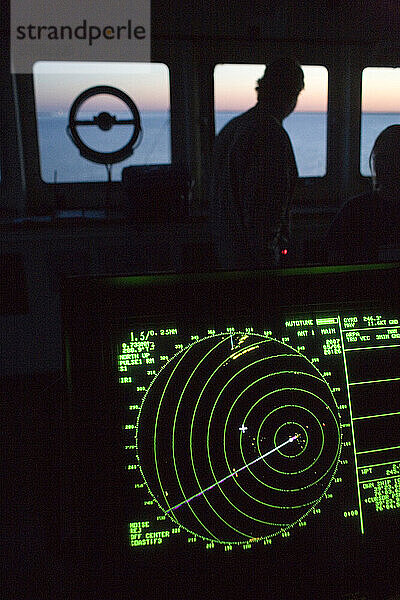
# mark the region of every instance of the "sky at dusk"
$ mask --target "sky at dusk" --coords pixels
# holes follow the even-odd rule
[[[255,104],[257,96],[254,90],[257,81],[263,74],[265,65],[234,65],[222,64],[215,67],[214,76],[215,110],[243,111]],[[396,113],[400,112],[400,68],[369,68],[363,70],[362,89],[362,112],[392,112]],[[300,94],[295,111],[306,112],[310,111],[323,112],[327,111],[328,83],[328,70],[322,66],[303,66],[305,87]]]
[[[71,105],[77,96],[90,87],[101,85],[113,86],[127,93],[135,102],[139,110],[147,110],[162,111],[169,110],[170,102],[170,93],[169,70],[166,65],[157,63],[126,63],[116,62],[112,63],[96,62],[36,62],[33,69],[36,106],[39,111],[54,111],[68,113]],[[123,110],[127,107],[122,101],[107,94],[103,96],[99,95],[90,99],[82,105],[80,110]]]
[[[363,70],[362,112],[369,112],[400,113],[400,68],[374,68],[370,67]]]
[[[214,73],[214,84],[215,110],[243,111],[255,104],[257,100],[255,89],[257,80],[263,75],[266,65],[234,65],[222,64],[216,66]],[[303,66],[305,82],[305,88],[299,95],[296,111],[312,111],[325,112],[327,108],[328,80],[328,73],[326,67],[316,66]]]
[[[38,62],[33,67],[36,105],[39,111],[52,111],[68,113],[70,107],[75,98],[83,91],[96,85],[109,85],[119,88],[132,97],[140,110],[167,111],[170,105],[169,72],[168,66],[157,63],[56,62]],[[264,71],[265,65],[223,64],[215,66],[214,77],[215,110],[244,111],[256,103],[255,87],[257,79],[261,77]],[[400,68],[371,68],[364,69],[362,83],[362,112],[400,112]],[[328,71],[324,66],[302,66],[305,74],[305,89],[301,92],[295,111],[308,111],[325,112],[327,108],[328,84]],[[119,100],[108,95],[96,97],[81,106],[81,110],[123,110],[126,106]]]

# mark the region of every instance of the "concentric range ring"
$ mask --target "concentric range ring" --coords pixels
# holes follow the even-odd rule
[[[151,494],[165,513],[182,527],[196,536],[221,543],[238,544],[273,536],[291,527],[311,511],[324,495],[335,474],[341,450],[340,418],[335,399],[326,381],[308,359],[286,344],[261,335],[237,333],[231,334],[223,333],[205,338],[189,346],[177,354],[163,367],[146,392],[137,422],[137,447],[140,470]]]

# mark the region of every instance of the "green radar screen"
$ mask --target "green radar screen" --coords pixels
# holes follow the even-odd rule
[[[175,524],[199,538],[223,544],[245,544],[251,541],[263,540],[282,533],[303,519],[323,498],[335,475],[341,451],[341,433],[338,407],[327,382],[308,359],[286,344],[258,334],[220,333],[203,339],[190,345],[178,353],[162,368],[146,392],[137,422],[137,446],[140,470],[150,493],[163,511]]]

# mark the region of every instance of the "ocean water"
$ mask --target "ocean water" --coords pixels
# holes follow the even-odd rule
[[[46,182],[84,182],[107,181],[107,172],[105,166],[91,162],[81,156],[78,149],[67,133],[68,116],[48,113],[38,114],[38,131],[41,177]],[[121,180],[122,169],[128,165],[167,164],[171,162],[170,120],[168,112],[141,112],[141,118],[143,134],[140,144],[136,143],[133,155],[121,162],[115,164],[112,168],[112,181]],[[101,131],[97,126],[78,126],[77,131],[83,142],[96,152],[113,152],[125,146],[130,139],[133,131],[133,125],[120,125],[112,127],[110,131],[106,132]],[[130,118],[132,114],[116,113],[117,119]],[[85,118],[85,114],[79,113],[79,119]],[[88,117],[94,117],[92,112]]]
[[[326,113],[294,113],[284,120],[283,124],[291,139],[300,176],[306,177],[323,176],[326,172],[326,160],[327,120]],[[229,112],[221,112],[215,114],[215,128],[217,133],[221,130],[224,125],[239,113]]]
[[[38,128],[41,174],[43,180],[47,182],[76,182],[105,181],[107,177],[106,167],[93,163],[83,158],[66,132],[67,116],[54,113],[39,113],[38,118]],[[283,123],[292,141],[300,176],[307,177],[323,176],[326,171],[326,149],[327,145],[326,126],[326,113],[293,113]],[[122,168],[129,165],[166,164],[171,162],[170,123],[169,113],[141,112],[143,134],[142,140],[132,156],[112,167],[112,179],[116,181],[121,179]],[[370,173],[368,161],[371,148],[378,134],[387,126],[396,123],[400,124],[400,113],[370,113],[362,115],[361,126],[361,173],[368,176]],[[128,142],[132,133],[132,125],[115,126],[108,132],[103,132],[96,126],[79,126],[78,132],[84,142],[94,150],[108,152],[117,150]],[[216,113],[215,119],[217,132],[238,113],[221,111]],[[126,114],[119,113],[116,118],[126,118]]]
[[[361,148],[361,162],[360,169],[362,175],[370,176],[369,158],[371,150],[378,135],[382,130],[391,125],[396,124],[400,124],[400,113],[369,113],[361,115],[361,138],[360,142]]]

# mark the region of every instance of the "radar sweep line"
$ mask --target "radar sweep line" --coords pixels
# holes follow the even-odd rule
[[[269,455],[278,450],[287,444],[292,442],[300,436],[300,434],[296,434],[281,444],[275,447],[264,454],[258,457],[249,463],[246,464],[208,487],[189,498],[178,504],[170,508],[165,512],[168,513],[175,510],[181,506],[190,502],[197,497],[201,495],[230,478],[236,475],[241,471]]]

